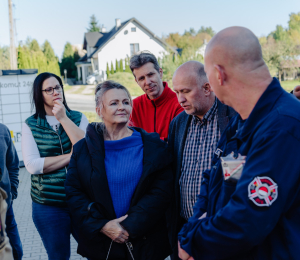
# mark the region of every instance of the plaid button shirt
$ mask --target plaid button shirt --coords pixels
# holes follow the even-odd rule
[[[183,154],[183,158],[181,172],[181,176],[179,181],[181,197],[181,216],[187,220],[193,215],[193,207],[197,199],[197,195],[200,193],[201,179],[203,171],[210,168],[212,159],[221,135],[217,120],[217,100],[215,100],[214,104],[204,116],[202,122],[197,116],[193,116],[188,131]]]

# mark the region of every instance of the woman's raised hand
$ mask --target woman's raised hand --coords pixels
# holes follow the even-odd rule
[[[54,101],[54,105],[52,111],[52,112],[56,118],[59,122],[66,117],[66,111],[65,107],[61,101],[60,100],[56,100]]]
[[[120,225],[120,221],[121,222],[126,219],[128,215],[126,215],[124,216],[110,221],[102,228],[100,232],[101,232],[110,238],[115,242],[119,243],[123,243],[127,241],[129,236],[128,232]]]

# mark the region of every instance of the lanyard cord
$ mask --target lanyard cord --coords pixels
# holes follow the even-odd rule
[[[132,260],[135,260],[132,253],[129,245],[128,246],[128,242],[126,242],[126,245],[130,254],[132,258]]]
[[[135,260],[132,253],[129,244],[128,246],[128,242],[126,242],[126,245],[130,254],[132,258],[132,260]],[[107,255],[106,260],[108,260],[108,259],[111,249],[113,241],[113,239],[110,244],[110,245]]]
[[[106,259],[107,260],[108,260],[108,259],[112,245],[113,241],[113,239],[110,244],[110,245]]]

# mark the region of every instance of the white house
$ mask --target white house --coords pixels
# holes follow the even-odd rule
[[[86,84],[86,77],[96,71],[101,75],[104,81],[106,78],[106,67],[108,62],[110,68],[111,61],[115,67],[115,60],[119,60],[127,58],[140,51],[147,50],[154,54],[157,58],[160,57],[162,58],[163,54],[168,52],[172,48],[148,29],[135,18],[132,18],[122,23],[121,23],[120,19],[116,19],[115,25],[108,33],[104,27],[101,32],[91,32],[85,33],[83,48],[87,52],[85,56],[80,59],[76,64],[78,71],[78,78],[82,78],[83,84]]]
[[[207,45],[208,44],[206,39],[204,39],[204,42],[202,46],[196,51],[196,55],[201,54],[204,59],[205,53],[205,52]]]

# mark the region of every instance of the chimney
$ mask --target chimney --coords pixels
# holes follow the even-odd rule
[[[116,24],[116,28],[119,28],[121,26],[121,22],[120,19],[115,19]]]
[[[106,27],[102,27],[101,31],[102,33],[106,33],[107,31],[106,32]]]

